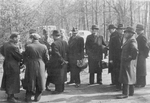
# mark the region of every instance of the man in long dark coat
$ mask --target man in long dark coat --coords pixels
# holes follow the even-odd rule
[[[74,28],[73,27],[72,34],[72,35],[70,39],[69,38],[68,46],[69,44],[68,51],[69,62],[70,74],[70,82],[66,83],[68,84],[75,83],[77,88],[78,87],[80,86],[80,81],[81,83],[80,78],[80,71],[81,71],[79,67],[77,67],[77,60],[82,60],[84,56],[84,39],[82,37],[78,36],[77,35],[77,30]]]
[[[103,49],[106,45],[103,39],[103,36],[99,35],[98,34],[98,29],[99,29],[96,25],[92,25],[92,34],[88,36],[86,42],[85,47],[87,55],[88,55],[89,69],[90,76],[89,81],[90,84],[94,84],[94,76],[96,72],[97,76],[97,82],[98,84],[102,84],[102,61],[103,55],[102,57]]]
[[[146,83],[146,73],[147,75],[146,66],[146,59],[148,56],[149,48],[147,44],[147,40],[144,34],[144,29],[143,25],[139,24],[136,26],[136,31],[138,36],[137,39],[138,46],[139,52],[137,64],[137,72],[136,76],[137,76],[136,86],[139,87],[145,87]]]
[[[26,58],[26,60],[27,60],[25,64],[26,64],[25,81],[26,86],[27,84],[26,89],[26,101],[30,101],[31,99],[31,97],[34,93],[35,95],[35,101],[39,101],[41,97],[42,92],[45,90],[45,64],[48,60],[49,59],[47,47],[39,42],[39,40],[40,36],[38,34],[34,33],[32,34],[31,34],[30,38],[32,42],[33,43],[28,44],[26,47],[25,53],[24,54]]]
[[[48,63],[48,67],[47,69],[49,78],[51,79],[49,80],[51,84],[52,83],[55,84],[55,91],[52,92],[52,94],[58,94],[63,92],[64,90],[64,82],[66,81],[67,69],[67,47],[68,49],[67,44],[67,42],[63,40],[62,39],[60,33],[59,34],[58,30],[54,30],[52,36],[53,34],[54,41],[51,46],[52,48],[51,57],[49,62]]]
[[[137,42],[134,35],[135,33],[133,28],[129,27],[127,27],[125,31],[125,33],[124,37],[126,38],[126,42],[124,43],[122,47],[121,60],[121,65],[119,79],[120,83],[122,83],[123,84],[122,95],[121,95],[117,97],[118,99],[127,98],[129,96],[133,96],[134,94],[134,85],[136,82],[136,69],[137,59],[138,51]]]
[[[14,96],[15,93],[19,93],[20,91],[20,75],[19,77],[20,71],[19,66],[19,62],[21,62],[22,57],[20,53],[19,54],[19,49],[17,45],[19,39],[18,38],[18,33],[12,33],[12,36],[11,34],[9,42],[4,43],[4,44],[1,48],[1,53],[5,58],[3,66],[4,70],[3,78],[2,83],[2,87],[6,92],[8,96],[7,100],[11,102],[16,102],[16,98]]]
[[[120,69],[121,55],[121,48],[123,39],[123,35],[124,29],[122,24],[119,24],[117,28],[117,30],[115,36],[114,35],[111,39],[111,45],[110,43],[112,51],[111,52],[112,55],[111,58],[113,68],[114,78],[115,81],[114,82],[116,86],[116,90],[121,90],[121,85],[118,78],[119,78]]]
[[[115,80],[115,72],[114,72],[115,70],[114,70],[114,66],[113,66],[114,63],[113,63],[113,55],[114,53],[113,52],[114,51],[114,46],[115,44],[111,43],[115,41],[112,38],[118,35],[118,32],[116,31],[116,27],[113,24],[111,24],[108,26],[108,30],[109,30],[110,34],[112,34],[110,35],[110,40],[109,40],[109,68],[108,68],[108,72],[111,73],[111,81],[112,81],[112,84],[109,85],[116,85],[116,83],[115,83],[116,80]],[[117,45],[117,44],[116,45]]]

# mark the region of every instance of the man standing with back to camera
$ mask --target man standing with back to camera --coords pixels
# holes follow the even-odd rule
[[[45,65],[49,58],[47,47],[39,42],[40,37],[39,34],[34,33],[30,35],[30,40],[31,38],[32,43],[31,43],[26,46],[26,50],[25,51],[24,56],[26,59],[27,60],[25,64],[26,64],[25,80],[26,88],[26,96],[25,100],[28,102],[29,101],[31,101],[31,96],[34,95],[35,97],[34,101],[39,101],[41,97],[42,93],[45,89]]]
[[[103,54],[102,56],[103,50],[106,45],[103,39],[103,36],[99,35],[98,33],[99,27],[98,29],[97,25],[92,25],[92,34],[87,37],[85,46],[86,52],[88,56],[89,66],[89,71],[90,75],[89,82],[90,85],[94,84],[94,82],[95,72],[97,75],[97,83],[101,85],[102,85],[102,62]]]

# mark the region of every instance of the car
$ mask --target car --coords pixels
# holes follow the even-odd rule
[[[83,37],[84,41],[85,44],[86,40],[87,36],[91,34],[91,32],[87,30],[78,30],[78,31],[77,35]]]

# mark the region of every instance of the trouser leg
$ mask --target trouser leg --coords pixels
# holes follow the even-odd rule
[[[55,91],[59,92],[63,92],[64,90],[64,83],[62,84],[55,84]]]
[[[122,93],[123,94],[128,96],[129,94],[129,85],[127,84],[123,84],[123,88]]]
[[[134,85],[129,85],[129,96],[133,96],[134,94]]]
[[[90,84],[94,84],[94,73],[90,73],[90,81],[89,79]]]
[[[121,83],[119,81],[119,70],[115,72],[115,81],[116,87],[117,89],[121,89]]]
[[[41,98],[42,92],[39,87],[38,82],[37,80],[36,82],[36,90],[35,97],[35,101],[39,101]]]
[[[76,67],[75,78],[75,82],[76,84],[80,84],[81,80],[80,82],[80,72],[78,67]]]
[[[115,77],[114,79],[115,74],[114,76],[114,71],[112,71],[111,74],[111,78],[112,84],[115,84]]]
[[[102,83],[102,72],[98,73],[97,74],[97,83]]]

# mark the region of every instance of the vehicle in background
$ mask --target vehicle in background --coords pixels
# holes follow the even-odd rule
[[[78,30],[78,31],[77,35],[83,37],[84,41],[85,44],[86,40],[87,36],[91,34],[91,32],[87,30]]]

